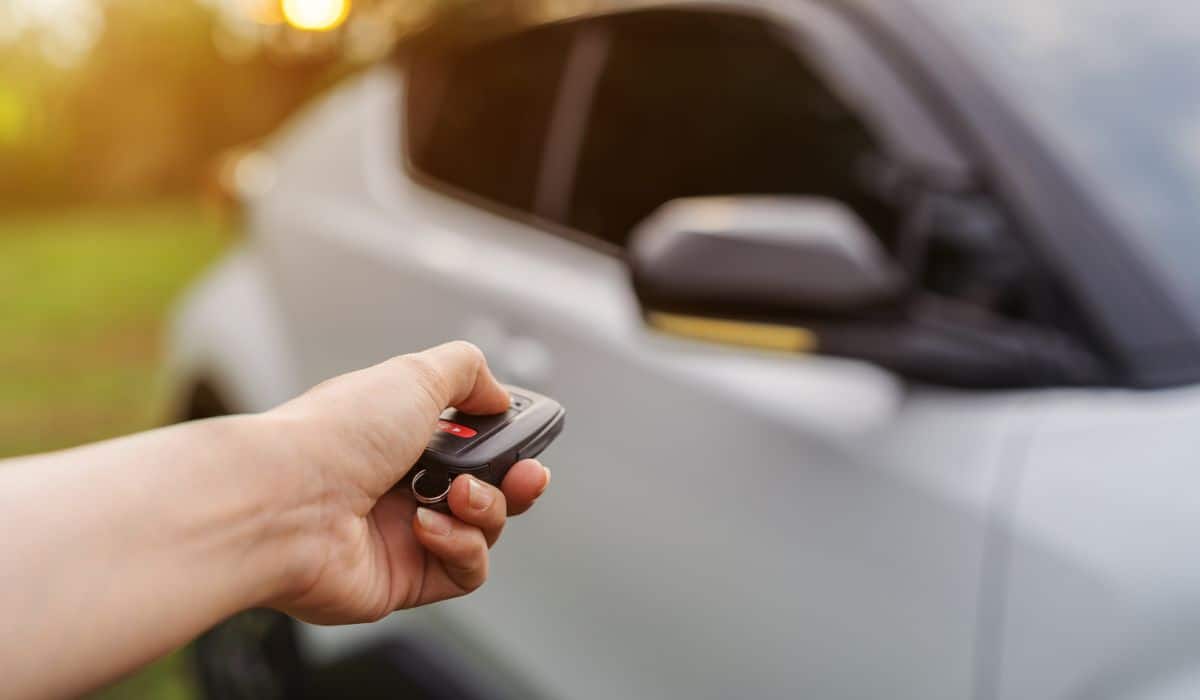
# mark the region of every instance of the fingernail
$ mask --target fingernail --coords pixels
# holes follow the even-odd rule
[[[432,534],[443,536],[450,534],[451,528],[450,518],[445,515],[420,506],[417,510],[417,517],[422,528]]]
[[[494,493],[478,480],[473,477],[468,477],[468,491],[469,503],[471,507],[477,510],[483,510],[491,506],[495,498]]]
[[[550,483],[551,479],[551,472],[549,468],[544,465],[542,467],[545,474],[544,482],[541,488],[538,493],[539,496],[546,491]]]

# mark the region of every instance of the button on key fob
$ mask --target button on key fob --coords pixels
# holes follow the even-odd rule
[[[511,466],[522,459],[537,457],[557,436],[564,426],[565,410],[557,401],[525,389],[507,386],[512,399],[509,409],[505,413],[490,415],[469,415],[451,408],[442,413],[433,436],[411,473],[410,489],[419,504],[444,512],[449,512],[447,498],[452,480],[460,474],[469,474],[492,485],[499,486]]]

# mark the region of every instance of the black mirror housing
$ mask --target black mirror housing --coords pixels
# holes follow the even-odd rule
[[[908,286],[903,272],[891,262],[864,222],[845,205],[829,199],[785,196],[688,197],[666,203],[638,225],[631,238],[630,257],[635,287],[645,307],[657,309],[689,309],[738,310],[750,313],[787,312],[828,317],[861,312],[899,299]]]
[[[630,258],[636,290],[650,324],[665,332],[704,340],[785,351],[816,352],[868,361],[916,380],[943,385],[981,388],[1103,383],[1109,370],[1080,344],[1059,331],[1001,317],[959,301],[937,298],[914,289],[900,268],[893,263],[864,223],[848,207],[824,198],[741,196],[679,199],[665,204],[639,225],[632,236]]]

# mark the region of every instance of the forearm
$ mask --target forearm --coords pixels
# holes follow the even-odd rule
[[[286,444],[286,440],[254,440],[253,435],[279,431],[266,416],[229,418],[184,425],[63,452],[0,463],[0,615],[6,632],[0,637],[0,665],[6,669],[6,691],[19,696],[69,695],[105,683],[179,646],[225,616],[269,600],[288,575],[288,543],[300,526],[301,513],[287,507],[288,485],[277,482],[284,471],[273,466],[288,455],[266,452],[259,444]]]

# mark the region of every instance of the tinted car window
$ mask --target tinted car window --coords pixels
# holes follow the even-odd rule
[[[542,153],[571,33],[566,27],[549,27],[467,46],[426,50],[412,58],[408,73],[407,148],[412,164],[425,174],[470,193],[510,207],[528,211],[532,206]]]
[[[884,236],[896,228],[896,213],[870,188],[869,171],[877,146],[867,128],[800,58],[785,36],[761,19],[725,14],[660,11],[635,13],[611,18],[608,61],[596,87],[565,224],[622,246],[634,225],[665,201],[683,196],[749,194],[806,194],[833,197],[850,205]]]

